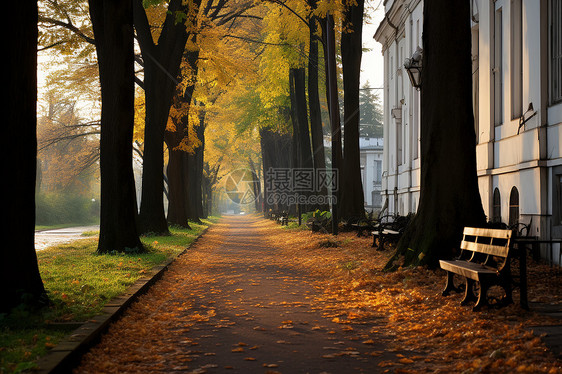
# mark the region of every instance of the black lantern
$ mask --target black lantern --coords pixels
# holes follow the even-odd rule
[[[407,58],[404,63],[404,66],[408,74],[410,80],[412,84],[412,86],[419,90],[422,84],[421,80],[422,64],[422,56],[423,50],[418,46],[411,58]]]

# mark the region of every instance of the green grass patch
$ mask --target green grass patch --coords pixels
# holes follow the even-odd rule
[[[67,224],[63,224],[43,225],[35,225],[35,230],[38,231],[61,229],[71,227],[82,226],[82,224],[78,223],[68,223]]]
[[[85,231],[81,233],[82,238],[83,237],[99,237],[99,231]]]
[[[140,238],[148,249],[147,253],[137,254],[125,254],[117,253],[102,255],[96,254],[97,238],[51,247],[37,252],[39,267],[51,305],[40,312],[18,308],[9,315],[0,315],[0,373],[16,373],[31,369],[35,366],[35,361],[58,343],[81,322],[85,321],[100,313],[108,301],[124,293],[135,281],[144,276],[155,266],[159,265],[178,255],[190,245],[206,227],[217,221],[218,217],[212,217],[199,224],[191,224],[192,230],[181,229],[172,227],[170,236],[148,236]]]
[[[299,227],[298,222],[299,221],[292,221],[288,222],[288,224],[284,226],[281,226],[282,229],[299,230],[310,230],[310,228],[306,225],[306,221],[303,220],[301,225]]]

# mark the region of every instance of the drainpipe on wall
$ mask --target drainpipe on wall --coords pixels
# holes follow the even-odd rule
[[[548,88],[549,84],[548,79],[548,44],[548,5],[547,0],[540,0],[540,23],[541,27],[540,32],[540,50],[546,53],[540,53],[540,104],[538,124],[539,166],[540,190],[541,197],[540,200],[540,217],[539,224],[540,230],[539,234],[541,238],[551,238],[551,220],[548,213],[548,200],[549,185],[548,187],[549,175],[547,166],[548,150]]]

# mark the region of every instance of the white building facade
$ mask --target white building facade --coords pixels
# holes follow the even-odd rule
[[[382,207],[382,181],[383,159],[383,138],[362,138],[360,140],[360,152],[361,174],[364,196],[365,211],[378,212]]]
[[[546,239],[562,237],[562,0],[472,0],[472,26],[473,86],[478,180],[483,206],[488,219],[509,224],[516,222],[531,223],[531,234]],[[384,103],[384,140],[382,190],[382,200],[388,199],[389,212],[403,215],[416,211],[419,199],[420,173],[420,92],[413,88],[404,67],[405,59],[411,57],[418,47],[422,47],[423,0],[384,0],[386,16],[379,26],[374,37],[382,46],[385,64]],[[554,244],[553,253],[559,262],[559,245]]]

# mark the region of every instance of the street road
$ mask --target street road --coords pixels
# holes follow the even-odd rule
[[[35,246],[36,250],[42,250],[50,246],[65,243],[71,242],[76,240],[88,238],[82,236],[82,233],[90,231],[99,231],[99,225],[96,226],[86,226],[74,227],[50,230],[38,231],[35,232]]]

